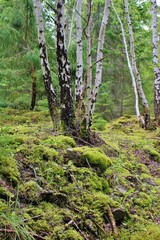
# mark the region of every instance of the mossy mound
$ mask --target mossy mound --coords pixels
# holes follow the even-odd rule
[[[68,149],[68,153],[67,157],[71,160],[72,160],[75,165],[79,167],[89,167],[95,169],[100,172],[104,172],[112,163],[112,160],[108,157],[105,154],[102,149],[97,148],[81,147],[77,147],[79,148]]]

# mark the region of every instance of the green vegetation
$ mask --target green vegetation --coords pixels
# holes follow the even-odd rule
[[[160,192],[159,169],[160,171],[159,158],[160,151],[157,138],[159,135],[159,129],[152,131],[146,131],[137,125],[137,121],[134,116],[126,116],[105,125],[105,131],[98,132],[107,144],[103,143],[98,147],[80,146],[73,138],[56,133],[56,137],[52,131],[52,123],[48,121],[46,126],[44,115],[48,116],[46,112],[34,112],[30,113],[5,108],[7,109],[1,109],[0,114],[4,120],[1,124],[1,135],[0,139],[1,143],[0,168],[0,221],[1,229],[5,229],[0,234],[0,239],[36,239],[36,234],[41,237],[47,240],[56,239],[84,239],[88,236],[92,239],[114,239],[110,224],[108,220],[107,210],[109,205],[113,212],[117,209],[123,209],[124,215],[120,212],[120,220],[115,216],[118,228],[119,235],[116,239],[132,240],[137,239],[145,240],[149,234],[150,239],[158,240],[160,231],[159,222],[159,206],[160,202],[159,197]],[[17,115],[19,120],[17,124]],[[25,122],[21,120],[25,118]]]

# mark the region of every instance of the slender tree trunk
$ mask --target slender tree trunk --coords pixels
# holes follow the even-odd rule
[[[124,28],[121,20],[118,14],[119,13],[117,13],[112,0],[111,1],[112,7],[114,11],[121,26],[122,34],[125,50],[128,66],[130,73],[132,81],[133,89],[134,87],[135,99],[135,107],[136,111],[137,119],[142,122],[143,125],[144,123],[144,121],[140,114],[139,108],[139,104],[138,93],[135,79],[129,57],[127,46],[125,35]]]
[[[140,99],[141,98],[144,110],[144,117],[145,125],[145,129],[149,129],[150,121],[150,114],[148,102],[144,93],[142,86],[141,79],[139,71],[137,67],[136,59],[134,45],[134,39],[133,34],[132,25],[129,13],[129,5],[128,0],[124,0],[125,6],[125,10],[127,21],[129,33],[130,43],[130,50],[132,62],[132,67],[134,75],[137,81],[137,88]]]
[[[77,51],[76,55],[77,59],[76,76],[75,88],[75,92],[76,108],[77,108],[76,113],[76,131],[79,132],[82,119],[82,111],[84,94],[83,83],[83,42],[82,38],[83,34],[82,23],[82,0],[77,0],[76,9],[76,24],[77,34],[76,38],[77,42]]]
[[[83,33],[81,17],[82,7],[82,0],[77,0],[76,11],[77,12],[76,17],[77,36],[77,55],[76,53],[77,60],[76,75],[75,90],[75,94],[76,102],[78,103],[81,98],[82,100],[82,92],[83,88],[82,84],[83,76],[83,50],[82,33]]]
[[[35,71],[35,67],[36,66],[32,65],[31,73],[32,83],[32,92],[31,105],[30,110],[33,111],[35,107],[36,103],[36,92],[37,94],[36,85],[36,78]]]
[[[156,0],[152,0],[152,36],[153,54],[154,72],[154,105],[155,119],[158,120],[159,120],[160,116],[160,69],[159,65],[158,50],[158,41],[157,26],[158,22],[157,17],[157,2]]]
[[[44,29],[42,12],[42,8],[41,1],[39,0],[33,0],[35,11],[37,25],[38,35],[39,46],[40,54],[41,68],[42,68],[44,84],[45,90],[47,97],[50,114],[52,119],[53,123],[57,124],[58,118],[58,111],[57,104],[56,95],[53,88],[52,82],[51,73],[49,65],[48,56],[46,46],[45,38],[44,33]]]
[[[69,63],[65,40],[65,29],[64,8],[64,1],[62,0],[58,0],[57,7],[57,58],[58,66],[59,78],[59,82],[61,90],[60,96],[61,112],[61,119],[64,124],[67,128],[68,130],[74,128],[74,113],[73,100],[71,88],[71,74],[70,63]]]
[[[88,132],[90,125],[91,107],[91,103],[92,85],[92,40],[91,36],[92,18],[92,0],[87,0],[87,24],[85,28],[85,33],[87,41],[87,62],[86,79],[86,96],[85,113],[85,122],[86,126],[85,127]]]
[[[109,13],[110,5],[111,1],[109,0],[105,0],[105,4],[103,18],[101,24],[98,40],[97,56],[96,63],[96,68],[95,81],[95,85],[93,89],[92,97],[91,102],[91,110],[89,122],[89,127],[91,126],[92,122],[92,118],[94,111],[95,104],[96,100],[100,85],[101,85],[102,75],[102,70],[103,52],[103,48],[105,36],[107,21],[108,23]]]

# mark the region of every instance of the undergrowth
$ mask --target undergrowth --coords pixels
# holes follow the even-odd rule
[[[118,228],[118,235],[116,239],[130,240],[159,240],[160,232],[160,215],[159,217],[160,195],[160,145],[159,140],[160,130],[146,131],[139,127],[137,120],[134,116],[126,116],[109,123],[103,123],[103,131],[99,132],[105,143],[98,147],[79,146],[73,138],[63,135],[59,132],[53,134],[52,125],[48,112],[44,111],[40,112],[26,112],[8,108],[0,110],[0,215],[0,239],[14,240],[12,239],[30,240],[35,239],[56,240],[70,239],[68,240],[98,239],[106,239],[110,240],[115,239],[112,229],[108,210],[111,209]]]

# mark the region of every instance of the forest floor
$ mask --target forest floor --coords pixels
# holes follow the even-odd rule
[[[97,124],[92,126],[96,128],[96,132],[105,142],[97,147],[79,145],[76,140],[60,132],[54,133],[52,130],[52,125],[48,111],[34,112],[19,111],[5,108],[7,109],[0,109],[0,239],[7,240],[19,239],[24,240],[42,239],[49,240],[62,240],[66,239],[71,240],[110,240],[117,239],[124,240],[160,240],[160,129],[158,128],[152,131],[146,131],[139,126],[135,116],[126,116],[105,124],[102,131],[97,129]]]

